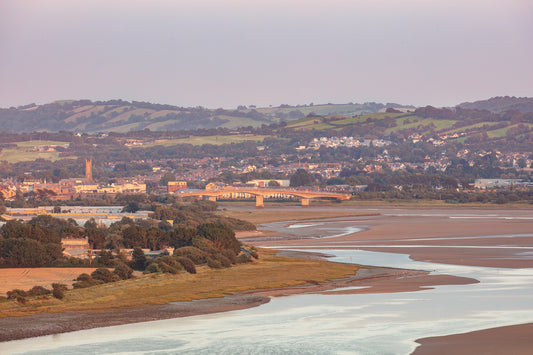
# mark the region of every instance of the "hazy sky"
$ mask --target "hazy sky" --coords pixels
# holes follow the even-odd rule
[[[0,0],[0,107],[18,106],[34,102],[40,104],[61,99],[120,99],[212,108],[254,104],[260,106],[287,104],[366,102],[396,102],[405,104],[445,106],[497,96],[533,96],[533,0],[199,0]]]

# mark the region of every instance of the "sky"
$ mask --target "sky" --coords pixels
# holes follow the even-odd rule
[[[73,99],[146,101],[171,105],[234,108],[238,105],[275,106],[282,104],[390,102],[420,106],[430,105],[441,107],[498,96],[533,97],[533,0],[193,0],[0,0],[0,107],[48,103],[56,100]]]

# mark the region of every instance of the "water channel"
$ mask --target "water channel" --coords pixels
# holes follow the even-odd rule
[[[327,249],[313,248],[312,250],[332,255],[331,260],[339,262],[356,262],[360,264],[424,270],[434,273],[468,277],[480,280],[478,284],[437,286],[433,288],[415,292],[372,294],[323,295],[308,294],[274,298],[268,303],[258,307],[244,310],[95,329],[2,343],[0,349],[2,354],[253,354],[410,354],[416,347],[415,339],[424,337],[459,333],[501,326],[533,322],[533,269],[519,269],[461,266],[412,261],[408,255],[365,251],[352,249]],[[289,226],[272,223],[265,229],[288,228],[309,231],[308,236],[326,238],[356,231],[359,225],[347,225],[345,218],[341,227],[334,218],[316,223],[296,223]],[[296,242],[293,248],[299,248]]]

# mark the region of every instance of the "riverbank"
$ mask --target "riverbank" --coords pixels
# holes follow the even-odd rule
[[[271,230],[263,236],[258,233],[244,237],[246,243],[277,248],[311,249],[316,248],[325,251],[329,249],[359,250],[406,254],[413,260],[445,264],[502,268],[513,270],[533,267],[533,221],[530,208],[497,208],[493,206],[486,208],[469,208],[463,206],[459,209],[441,207],[437,208],[398,207],[389,205],[376,208],[371,210],[381,213],[379,217],[363,217],[346,219],[345,227],[356,226],[361,229],[358,233],[327,239],[309,237],[309,228],[300,228],[305,224],[314,225],[319,229],[322,225],[322,220],[309,218],[302,224],[288,222],[278,225],[286,228],[284,238],[274,238]],[[506,353],[521,354],[529,354],[533,345],[530,335],[533,330],[533,324],[526,324],[484,330],[449,336],[426,338],[418,340],[422,345],[417,348],[415,354],[469,354],[473,353],[496,354]],[[399,280],[391,280],[384,285],[394,289]],[[360,207],[353,209],[354,216],[359,212],[368,208]],[[343,226],[342,222],[335,225]],[[339,217],[336,222],[342,221]]]
[[[324,252],[330,249],[391,251],[397,253],[414,255],[432,249],[451,265],[468,265],[472,262],[493,265],[514,261],[525,267],[532,261],[527,256],[532,245],[528,235],[514,236],[508,233],[528,234],[533,221],[529,212],[478,209],[457,215],[453,209],[409,209],[383,208],[369,216],[357,215],[362,209],[351,211],[343,210],[344,217],[336,218],[333,234],[339,233],[355,225],[361,232],[330,238],[320,239],[326,225],[323,220],[312,218],[318,212],[312,208],[298,210],[309,218],[304,222],[280,222],[274,226],[285,226],[284,233],[275,237],[273,225],[264,228],[272,230],[263,236],[262,231],[240,236],[248,243],[276,248],[315,248]],[[321,294],[325,295],[365,293],[370,294],[410,291],[434,286],[476,282],[472,279],[457,278],[446,275],[432,275],[425,271],[376,268],[360,268],[356,274],[341,280],[320,282],[304,273],[300,285],[282,285],[278,288],[248,291],[236,291],[234,295],[214,299],[214,309],[208,303],[184,302],[191,306],[200,305],[197,309],[207,313],[252,307],[273,297],[301,294]],[[143,318],[152,316],[163,317],[169,314],[171,318],[196,314],[193,309],[152,309],[150,305],[146,310],[136,307],[121,310],[133,312],[115,317],[115,310],[105,311],[91,311],[95,319],[100,318],[108,319],[121,318],[127,323],[155,319]],[[276,210],[283,220],[287,220],[285,210]],[[61,323],[69,320],[60,318],[50,323]],[[367,274],[381,269],[385,274]],[[462,297],[456,306],[468,301]],[[497,246],[506,245],[501,254]],[[291,254],[301,258],[310,254]],[[474,247],[483,252],[471,253]],[[439,333],[423,332],[419,336]],[[136,308],[141,315],[133,316]],[[231,300],[233,296],[245,298]],[[223,300],[230,304],[216,303]],[[354,257],[353,263],[361,262]],[[373,302],[368,302],[364,304],[370,306]],[[81,322],[71,321],[71,325]],[[460,260],[466,256],[468,260]],[[402,304],[401,312],[405,311]],[[357,316],[358,311],[351,316]],[[463,312],[457,318],[461,319]]]
[[[102,327],[175,318],[237,310],[255,307],[268,302],[273,297],[279,297],[300,294],[335,294],[407,292],[444,284],[457,284],[476,283],[476,280],[445,275],[431,275],[424,271],[383,268],[378,267],[372,268],[360,267],[356,274],[343,278],[321,282],[317,281],[308,282],[300,285],[243,291],[217,298],[202,299],[191,301],[174,302],[158,305],[149,305],[88,311],[70,311],[59,313],[44,313],[21,317],[9,317],[0,319],[0,342]],[[350,290],[338,291],[331,290],[351,288]],[[317,256],[306,255],[312,259]]]
[[[491,355],[511,354],[518,355],[529,355],[532,351],[532,343],[531,334],[533,334],[533,323],[495,328],[461,334],[426,338],[415,341],[421,345],[411,354],[416,355],[445,355],[449,354],[462,355],[478,354]]]

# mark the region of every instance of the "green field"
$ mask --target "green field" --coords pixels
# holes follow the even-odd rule
[[[396,118],[405,115],[404,113],[375,113],[371,114],[367,114],[359,116],[343,119],[330,122],[335,125],[343,125],[354,124],[365,123],[369,118],[373,120],[391,118]],[[415,116],[408,116],[411,117],[417,117]]]
[[[25,141],[23,142],[16,142],[17,148],[5,148],[1,150],[0,155],[0,161],[6,161],[10,163],[15,163],[25,161],[33,161],[40,158],[53,161],[61,159],[58,152],[40,152],[35,149],[40,146],[59,145],[69,144],[68,142],[48,141]]]
[[[470,130],[483,127],[484,126],[491,126],[499,124],[501,122],[483,122],[479,123],[454,129],[448,130],[443,133],[451,134],[461,132],[463,132],[467,130]]]
[[[518,124],[514,125],[513,125],[498,129],[489,131],[487,133],[490,139],[491,138],[500,138],[505,136],[510,128],[514,128],[518,127]],[[523,124],[531,129],[533,126],[533,124],[527,123]]]
[[[218,145],[235,143],[239,143],[249,141],[259,142],[263,141],[266,136],[260,135],[234,135],[226,136],[217,135],[213,136],[195,136],[187,138],[179,139],[171,139],[163,141],[159,141],[147,144],[142,147],[165,146],[172,146],[182,144],[187,144],[198,145],[209,144]]]
[[[431,124],[435,125],[435,130],[439,131],[445,129],[449,128],[457,122],[453,120],[426,119],[420,119],[416,122],[412,122],[407,124],[403,123],[408,118],[405,118],[401,123],[397,120],[398,125],[396,127],[388,128],[385,132],[396,132],[403,129],[416,128],[420,126],[425,126],[429,132]],[[410,119],[415,118],[415,116],[411,116]]]

